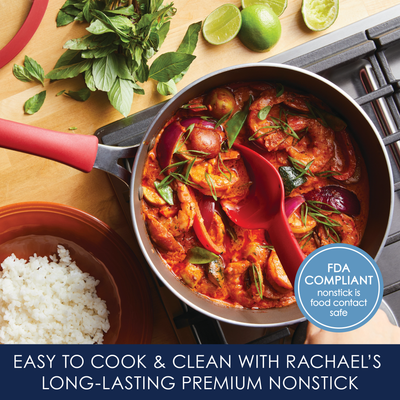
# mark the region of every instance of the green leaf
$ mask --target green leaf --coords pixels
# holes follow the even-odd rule
[[[66,50],[58,60],[54,68],[58,68],[69,65],[78,63],[78,62],[82,61],[81,58],[81,51],[79,50]]]
[[[129,7],[120,7],[114,10],[108,10],[104,12],[107,14],[118,14],[128,16],[132,16],[136,15],[133,4],[128,6]]]
[[[62,9],[62,13],[63,12],[74,17],[74,18],[79,15],[80,11],[79,9],[74,6],[70,5]]]
[[[161,55],[155,59],[150,68],[149,75],[148,77],[160,82],[167,82],[175,76],[179,74],[187,68],[193,61],[196,57],[192,55],[181,53],[169,52]]]
[[[126,39],[129,43],[129,32],[132,28],[133,25],[129,18],[121,15],[117,15],[113,17],[109,17],[101,11],[97,10],[93,10],[92,12],[94,16],[104,23],[104,24],[118,35],[123,42]]]
[[[118,50],[118,46],[116,45],[112,45],[105,47],[101,47],[94,49],[87,50],[83,50],[81,53],[81,57],[85,59],[94,58],[100,58],[105,57],[109,54],[116,52]]]
[[[27,56],[25,56],[24,64],[25,68],[29,73],[32,77],[36,79],[44,85],[44,71],[42,67],[34,60],[31,58]]]
[[[93,21],[88,28],[86,28],[87,31],[95,35],[99,35],[110,32],[114,32],[114,30],[110,28],[100,20],[93,20]]]
[[[146,62],[142,62],[138,67],[136,71],[136,76],[138,81],[142,83],[146,82],[148,80],[149,76],[149,70],[148,66]]]
[[[154,184],[155,187],[162,198],[170,205],[174,205],[173,196],[173,192],[172,188],[168,185],[167,186],[161,185],[161,182],[155,181]]]
[[[124,117],[128,117],[132,104],[134,91],[133,86],[131,81],[122,79],[117,77],[114,82],[109,92],[108,93],[108,97],[110,102],[112,106],[120,112]]]
[[[217,255],[203,248],[199,247],[192,247],[188,252],[188,256],[187,261],[194,264],[207,264],[213,261],[218,259]]]
[[[265,120],[267,117],[272,107],[273,106],[267,106],[265,107],[259,111],[257,115],[260,120]]]
[[[201,20],[200,22],[194,23],[189,26],[181,43],[177,51],[177,52],[189,54],[193,54],[194,51],[197,45],[199,33],[201,29],[202,24]]]
[[[91,92],[90,92],[89,88],[83,88],[78,91],[70,91],[63,93],[67,96],[70,97],[75,100],[83,102],[87,100],[90,96]]]
[[[157,86],[157,90],[160,94],[164,96],[173,95],[177,93],[178,91],[175,83],[173,79],[171,79],[167,82],[158,82]]]
[[[158,32],[159,38],[159,47],[161,47],[169,31],[170,27],[170,23],[169,21],[165,23],[161,27]]]
[[[115,33],[107,33],[102,35],[92,35],[94,34],[87,35],[81,38],[75,39],[70,40],[65,43],[63,47],[67,49],[74,50],[88,50],[93,49],[110,46],[114,44],[115,38]]]
[[[115,81],[117,77],[118,60],[115,54],[109,54],[107,57],[94,60],[92,70],[93,78],[97,89],[108,92],[111,88]]]
[[[84,76],[85,82],[88,88],[92,91],[96,91],[96,88],[92,73],[92,69],[90,67],[89,69],[85,71]]]
[[[61,10],[62,10],[72,5],[76,5],[74,4],[79,3],[80,0],[66,0],[62,7],[61,6]]]
[[[133,78],[129,70],[126,62],[126,58],[122,55],[117,54],[116,57],[116,70],[117,76],[123,79],[132,80],[133,80]]]
[[[55,80],[71,78],[78,76],[80,73],[84,72],[92,66],[92,60],[86,60],[70,66],[62,67],[52,70],[44,77],[48,79]]]
[[[278,170],[283,182],[285,190],[285,196],[288,196],[292,191],[294,189],[298,187],[307,182],[307,179],[305,175],[298,171],[294,167],[286,166],[281,166]]]
[[[26,114],[30,114],[31,115],[39,111],[43,104],[45,100],[46,96],[46,91],[43,91],[35,95],[26,101],[24,105],[24,110]]]
[[[23,82],[32,82],[33,80],[32,76],[29,73],[26,69],[25,67],[15,64],[14,63],[13,69],[13,73],[15,77],[19,80]]]
[[[252,96],[250,96],[247,102],[242,109],[235,113],[230,120],[226,123],[227,136],[229,148],[231,148],[239,133],[243,126],[249,112],[249,108],[252,102]]]
[[[66,13],[62,10],[59,10],[59,11],[56,18],[56,23],[57,27],[60,27],[65,26],[73,22],[75,18],[75,17],[71,15]]]

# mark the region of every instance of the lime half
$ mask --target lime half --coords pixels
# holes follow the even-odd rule
[[[226,43],[233,39],[238,33],[242,24],[242,17],[239,8],[232,4],[224,4],[216,9],[207,16],[203,23],[202,32],[206,41],[214,45],[218,45]]]
[[[243,9],[252,5],[258,4],[261,5],[269,5],[278,17],[281,16],[287,7],[288,3],[288,0],[242,0],[241,3],[242,3],[242,7]]]
[[[314,31],[321,31],[326,29],[332,25],[337,18],[339,10],[339,0],[303,0],[301,9],[303,17],[305,23],[308,28]]]

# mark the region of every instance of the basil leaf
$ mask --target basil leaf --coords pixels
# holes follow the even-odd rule
[[[132,88],[133,86],[134,93],[141,95],[144,95],[145,93],[144,89],[139,86],[136,82],[131,82]]]
[[[90,91],[96,91],[96,87],[94,81],[91,68],[87,70],[86,70],[84,74],[84,76],[85,82]]]
[[[157,87],[157,92],[164,96],[173,95],[177,93],[178,91],[175,83],[173,79],[171,79],[167,82],[158,82]]]
[[[62,10],[59,10],[59,11],[56,18],[56,23],[57,27],[60,27],[65,26],[71,23],[75,20],[75,17],[71,15],[66,13]]]
[[[81,0],[66,0],[62,7],[61,6],[61,10],[62,10],[72,5],[74,5]]]
[[[39,111],[43,104],[45,100],[46,96],[46,91],[43,91],[35,95],[26,101],[24,105],[24,110],[26,114],[30,114],[31,115]]]
[[[24,64],[25,68],[33,78],[37,79],[43,86],[44,84],[44,71],[42,67],[33,59],[27,56],[25,56]]]
[[[286,166],[281,166],[278,170],[283,182],[285,190],[285,196],[288,196],[292,191],[294,189],[298,187],[307,182],[307,179],[305,175],[298,171],[294,167]]]
[[[14,63],[13,69],[13,73],[15,77],[19,80],[23,82],[32,82],[33,80],[32,76],[29,73],[26,69],[25,67],[15,64]]]
[[[189,54],[193,54],[194,51],[197,45],[199,33],[201,28],[202,22],[200,21],[201,22],[194,23],[189,26],[181,43],[179,47],[178,48],[177,52]]]
[[[87,60],[74,64],[70,66],[65,66],[52,70],[44,77],[53,80],[55,80],[71,78],[78,76],[80,73],[84,72],[92,66],[92,60]]]
[[[116,65],[115,67],[117,76],[123,79],[130,80],[134,81],[133,80],[133,78],[127,66],[126,59],[121,55],[116,55]]]
[[[132,16],[136,15],[133,4],[127,7],[123,7],[113,10],[108,10],[107,9],[106,14],[116,14],[128,16]]]
[[[265,107],[259,111],[257,115],[260,120],[265,120],[267,117],[272,107],[273,106],[267,106]]]
[[[117,77],[108,93],[108,98],[112,106],[117,110],[125,117],[128,117],[132,104],[134,92],[132,82]]]
[[[213,261],[218,259],[217,255],[203,248],[199,247],[192,247],[188,252],[188,256],[187,261],[194,264],[207,264]]]
[[[71,6],[63,7],[62,12],[63,12],[74,17],[74,18],[80,14],[80,10],[74,6],[73,5],[69,5]]]
[[[278,83],[277,85],[276,92],[276,96],[277,98],[281,96],[284,92],[284,86],[282,84]]]
[[[96,58],[100,58],[105,57],[109,54],[116,52],[118,50],[118,46],[111,45],[111,46],[104,47],[100,47],[95,49],[84,50],[81,52],[81,56],[83,59]]]
[[[170,27],[170,23],[169,21],[162,25],[158,32],[159,40],[159,47],[161,47],[169,31]]]
[[[167,186],[161,185],[161,182],[155,181],[154,183],[155,187],[162,198],[170,205],[174,205],[173,196],[173,192],[172,188],[168,185]]]
[[[95,35],[99,35],[110,32],[114,32],[115,31],[111,29],[105,24],[102,21],[98,20],[94,20],[86,30],[91,33]]]
[[[89,89],[87,88],[83,88],[78,91],[70,91],[63,93],[67,96],[70,97],[75,100],[83,102],[87,100],[90,96],[91,93]]]
[[[242,109],[235,113],[230,120],[226,123],[226,127],[228,143],[229,148],[231,148],[244,124],[247,118],[249,112],[249,108],[252,102],[252,96],[250,96],[247,102]]]
[[[193,61],[196,57],[192,55],[181,53],[169,52],[163,54],[155,59],[150,68],[149,74],[149,78],[162,82],[167,82],[175,76],[179,74],[187,68]]]
[[[109,54],[106,58],[95,59],[93,62],[92,73],[96,88],[103,91],[109,91],[113,85],[117,77],[117,70],[118,62],[116,54]]]
[[[69,50],[68,48],[58,60],[54,68],[55,69],[73,64],[75,64],[81,61],[81,51],[79,50]]]

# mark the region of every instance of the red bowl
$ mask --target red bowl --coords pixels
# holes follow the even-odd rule
[[[60,204],[41,202],[28,202],[10,205],[0,208],[0,264],[7,257],[13,253],[19,258],[27,259],[35,253],[40,256],[48,256],[56,253],[57,245],[60,244],[70,251],[71,258],[83,272],[87,272],[100,282],[97,288],[97,295],[106,302],[109,313],[110,330],[104,335],[104,344],[141,344],[150,342],[152,330],[152,313],[147,282],[143,272],[133,252],[117,233],[100,220],[80,210]]]

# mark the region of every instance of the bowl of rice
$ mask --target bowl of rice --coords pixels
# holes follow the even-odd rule
[[[146,279],[136,265],[137,261],[132,251],[115,232],[100,220],[80,210],[60,204],[41,202],[30,202],[9,205],[0,209],[0,344],[128,344],[149,343],[152,317]]]

